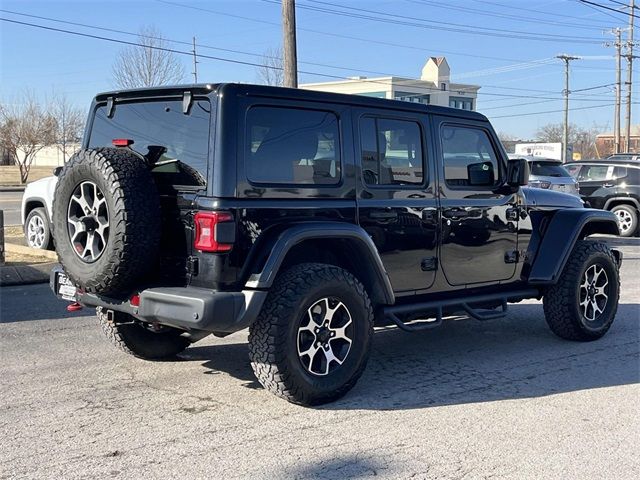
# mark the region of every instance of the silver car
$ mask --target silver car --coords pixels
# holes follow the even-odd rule
[[[509,159],[523,158],[527,160],[530,168],[529,186],[535,188],[542,188],[571,194],[579,197],[578,183],[569,173],[564,167],[563,163],[559,160],[542,157],[523,155],[516,155],[510,154]]]

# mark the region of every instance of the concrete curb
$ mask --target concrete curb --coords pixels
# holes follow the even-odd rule
[[[28,255],[38,257],[44,257],[53,260],[57,262],[58,257],[55,251],[44,250],[36,249],[29,247],[6,242],[5,245],[5,251],[24,255]]]
[[[52,262],[50,263],[46,263],[30,265],[6,266],[0,266],[0,287],[5,286],[26,285],[40,283],[48,283],[51,269],[57,264]]]
[[[21,186],[5,185],[6,186],[0,185],[0,192],[22,192],[25,190],[25,186]]]

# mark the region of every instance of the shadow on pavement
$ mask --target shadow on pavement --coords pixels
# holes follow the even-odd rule
[[[48,282],[34,285],[4,286],[0,288],[0,323],[7,323],[40,320],[52,320],[91,315],[95,315],[95,309],[85,308],[78,312],[67,312],[66,306],[70,303],[57,298],[51,291]]]
[[[410,334],[394,329],[377,332],[373,343],[374,347],[366,371],[356,386],[345,398],[320,408],[334,410],[369,409],[380,410],[407,409],[545,396],[567,392],[640,383],[640,328],[638,304],[620,304],[616,320],[609,333],[598,341],[585,343],[565,341],[554,336],[547,327],[540,304],[512,305],[507,319],[482,322],[466,319],[449,321],[438,329],[415,334]],[[206,373],[224,372],[245,382],[247,388],[261,388],[253,376],[248,357],[248,347],[245,343],[190,348],[182,356],[190,360],[205,360]]]

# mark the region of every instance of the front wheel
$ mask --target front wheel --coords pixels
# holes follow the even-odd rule
[[[544,297],[543,303],[546,321],[553,332],[561,338],[579,341],[590,341],[602,337],[609,329],[615,317],[618,305],[620,286],[619,269],[613,253],[604,243],[592,241],[578,241],[556,285],[548,290]]]
[[[52,245],[52,239],[49,220],[46,212],[44,208],[34,208],[28,215],[25,222],[24,231],[27,243],[29,247],[43,250],[50,249]]]
[[[161,360],[175,357],[190,345],[190,340],[182,336],[180,330],[167,327],[160,327],[157,331],[137,321],[132,316],[122,312],[114,312],[111,319],[106,310],[99,306],[96,311],[99,322],[103,332],[111,342],[115,346],[126,353],[145,360]]]
[[[333,401],[341,397],[353,387],[365,368],[369,354],[373,327],[373,310],[368,294],[360,281],[347,271],[339,267],[325,264],[308,263],[294,266],[277,278],[258,318],[250,329],[249,341],[251,364],[256,376],[265,389],[291,402],[304,405],[317,405]]]

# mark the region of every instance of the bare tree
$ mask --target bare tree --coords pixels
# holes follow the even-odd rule
[[[185,74],[184,66],[175,53],[166,50],[169,46],[159,30],[153,26],[147,26],[140,29],[138,35],[138,43],[142,46],[129,46],[119,52],[112,69],[116,86],[122,88],[129,88],[148,87],[180,83],[184,80]]]
[[[266,85],[279,86],[284,85],[283,53],[281,48],[271,48],[266,50],[263,56],[262,65],[256,69],[259,82]]]
[[[67,161],[68,157],[71,152],[68,152],[70,145],[77,144],[81,141],[85,120],[85,115],[83,110],[70,103],[66,95],[62,94],[55,97],[52,103],[52,114],[56,122],[56,141],[58,148],[62,154],[63,162]]]
[[[580,153],[583,158],[597,158],[596,143],[596,137],[599,132],[603,131],[603,128],[595,125],[590,128],[580,128],[573,124],[569,124],[569,144],[573,146],[574,153]],[[541,127],[537,132],[537,141],[544,142],[557,143],[563,141],[563,123],[548,124]]]
[[[48,107],[40,104],[32,93],[26,92],[19,103],[0,105],[0,144],[3,148],[14,160],[20,170],[21,183],[26,183],[33,160],[40,150],[55,143],[56,139],[56,122]]]

